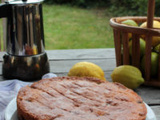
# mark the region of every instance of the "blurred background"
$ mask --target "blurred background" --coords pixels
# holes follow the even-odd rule
[[[43,14],[44,26],[45,42],[46,48],[47,50],[56,49],[74,49],[97,48],[114,48],[113,33],[111,26],[110,28],[109,22],[110,18],[120,16],[146,16],[147,14],[147,4],[148,0],[93,0],[45,0],[43,3]],[[160,16],[160,0],[156,0],[156,5],[155,16]],[[0,32],[1,34],[0,39],[2,44],[3,42],[3,32],[2,28],[3,28],[2,22],[3,20],[1,18]]]

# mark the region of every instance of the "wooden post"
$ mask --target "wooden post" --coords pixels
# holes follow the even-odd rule
[[[123,32],[122,38],[123,48],[123,64],[125,65],[129,65],[130,64],[129,53],[129,46],[128,33],[127,32]]]
[[[150,34],[149,33],[146,37],[146,47],[145,51],[147,54],[145,56],[145,78],[147,81],[150,80],[151,70],[151,49],[152,39],[152,35]],[[152,28],[153,26],[154,11],[155,7],[155,0],[148,0],[148,6],[147,21],[147,28]]]
[[[120,31],[119,31],[115,29],[113,30],[114,34],[114,41],[115,47],[116,61],[116,65],[118,66],[122,65],[122,61],[121,52],[121,42],[120,33],[121,35]]]
[[[132,65],[138,68],[140,68],[140,39],[139,35],[136,34],[132,34]]]

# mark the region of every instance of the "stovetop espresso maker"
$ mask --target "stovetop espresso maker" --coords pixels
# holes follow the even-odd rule
[[[0,17],[6,17],[7,19],[7,32],[6,39],[7,37],[6,46],[6,52],[7,52],[3,57],[3,61],[2,72],[4,77],[9,79],[16,78],[22,80],[32,81],[33,80],[40,79],[44,74],[49,72],[49,64],[47,55],[44,48],[44,38],[43,23],[42,8],[42,4],[41,4],[43,0],[10,0],[10,1],[3,3],[5,4],[0,4]]]

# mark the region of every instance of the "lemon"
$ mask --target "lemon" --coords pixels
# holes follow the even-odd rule
[[[70,70],[68,74],[68,76],[72,76],[85,77],[85,76],[88,77],[93,77],[98,78],[102,80],[106,80],[104,74],[103,70],[97,65],[93,63],[89,62],[81,62],[77,63],[74,65],[73,66]]]
[[[113,71],[111,75],[113,83],[114,82],[118,82],[129,88],[134,89],[138,87],[143,83],[144,83],[144,79],[143,79],[141,71],[137,68],[133,66],[129,65],[121,65],[123,66],[116,67]]]
[[[158,63],[159,58],[159,54],[155,52],[151,52],[151,76],[154,77],[158,74],[158,69],[159,61]],[[141,68],[144,73],[145,70],[145,55],[144,55],[141,62]]]
[[[120,23],[125,25],[138,27],[138,25],[134,20],[128,19],[123,21]],[[132,34],[130,32],[128,35],[129,40],[131,37],[132,39]]]
[[[156,36],[153,36],[152,41],[152,46],[155,47],[156,45],[160,44],[160,37]],[[160,22],[155,20],[153,22],[153,28],[160,28]],[[147,22],[145,22],[141,24],[140,27],[142,28],[146,28],[147,26]],[[141,36],[144,38],[145,38],[145,36]]]
[[[153,28],[160,28],[160,22],[155,20],[153,22]],[[147,26],[147,22],[143,22],[140,26],[142,28],[146,28]]]
[[[144,41],[141,37],[140,40],[140,54],[142,57],[145,53],[145,49],[146,45],[145,39]],[[129,41],[129,52],[132,57],[132,41],[133,40]]]

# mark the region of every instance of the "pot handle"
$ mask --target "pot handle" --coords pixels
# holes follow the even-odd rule
[[[11,5],[9,4],[3,3],[1,4],[0,5],[0,18],[6,17],[10,17],[8,16],[11,15]]]

